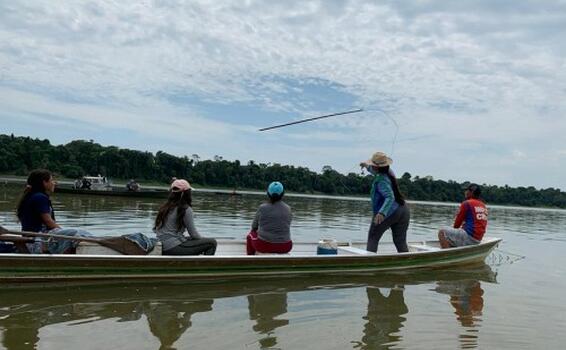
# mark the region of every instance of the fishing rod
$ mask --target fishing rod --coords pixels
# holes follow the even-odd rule
[[[316,120],[330,117],[337,116],[361,112],[364,110],[361,108],[359,109],[358,109],[342,112],[325,115],[311,118],[304,119],[296,121],[278,125],[262,128],[258,130],[260,131],[265,131],[269,130],[288,126],[307,122]]]

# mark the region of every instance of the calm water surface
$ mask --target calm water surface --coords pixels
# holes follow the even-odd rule
[[[490,207],[489,236],[501,237],[505,240],[483,266],[445,271],[332,277],[299,276],[282,279],[262,278],[234,281],[119,284],[109,285],[50,285],[23,288],[4,284],[0,289],[0,349],[377,349],[529,349],[540,348],[559,349],[564,347],[566,322],[566,253],[566,211],[499,207]],[[99,236],[140,231],[149,234],[160,200],[60,195],[53,197],[58,220],[63,226],[84,228]],[[322,237],[333,237],[342,240],[365,240],[370,208],[368,201],[322,198],[288,197],[287,201],[294,209],[293,236],[295,240],[317,240]],[[248,230],[256,208],[263,200],[262,196],[247,195],[239,197],[196,193],[194,200],[197,227],[206,236],[242,238]],[[412,214],[409,240],[435,239],[437,227],[451,223],[457,205],[410,203]],[[18,192],[12,187],[0,187],[0,223],[13,229],[18,227],[13,211]]]

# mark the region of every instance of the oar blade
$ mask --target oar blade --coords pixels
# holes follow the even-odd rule
[[[46,233],[28,232],[25,231],[21,232],[9,230],[0,225],[0,234],[11,234],[25,236],[32,236],[48,238],[59,240],[63,240],[80,241],[96,243],[111,249],[119,253],[126,255],[147,255],[149,252],[143,249],[136,243],[122,236],[100,238],[76,236],[66,236]]]
[[[122,236],[113,237],[101,238],[97,239],[97,243],[101,245],[114,250],[122,254],[127,255],[146,255],[149,253],[143,249],[137,244],[134,242],[129,240]]]

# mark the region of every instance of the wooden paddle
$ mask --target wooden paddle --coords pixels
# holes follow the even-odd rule
[[[135,243],[123,237],[110,237],[100,238],[77,236],[69,236],[46,233],[42,233],[25,231],[12,231],[7,229],[0,225],[0,234],[7,234],[25,236],[52,238],[82,242],[89,242],[96,243],[111,249],[115,250],[115,251],[125,255],[147,255],[147,252],[145,251]]]
[[[34,242],[34,238],[28,237],[23,237],[19,235],[15,236],[16,235],[2,235],[2,233],[0,233],[0,241],[10,242],[14,244],[14,245],[20,253],[26,253],[24,254],[30,253],[26,245],[26,243],[32,243]]]

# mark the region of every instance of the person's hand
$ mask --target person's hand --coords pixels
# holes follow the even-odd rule
[[[381,224],[384,220],[385,218],[383,214],[379,213],[377,214],[376,214],[373,221],[375,225],[377,225]]]

